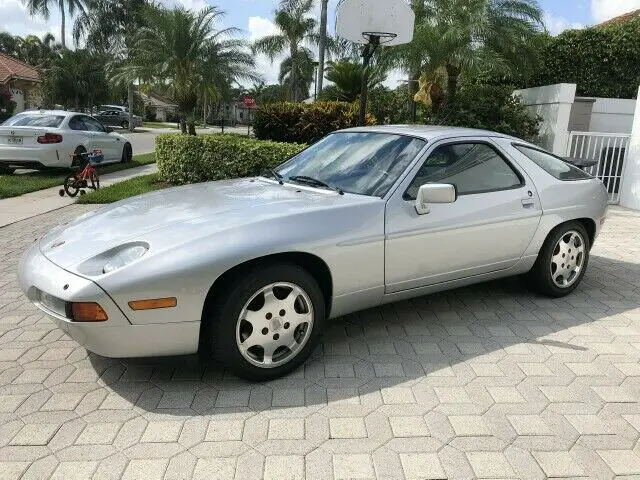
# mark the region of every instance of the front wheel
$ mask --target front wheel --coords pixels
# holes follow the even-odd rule
[[[528,282],[533,289],[548,296],[557,298],[567,295],[577,288],[585,274],[589,259],[590,245],[590,239],[583,225],[578,222],[568,222],[557,227],[548,236],[535,264],[528,276]]]
[[[91,181],[91,188],[94,190],[98,190],[100,187],[100,181],[98,176],[97,173],[93,172],[91,175],[90,179]]]
[[[80,189],[79,181],[76,178],[75,174],[69,174],[65,179],[63,186],[64,190],[68,196],[73,197],[77,196]]]
[[[132,148],[131,144],[127,143],[123,146],[123,148],[121,160],[122,163],[127,163],[132,161],[133,151],[132,153]]]
[[[300,267],[290,264],[276,264],[247,271],[238,276],[212,309],[207,322],[212,322],[212,344],[215,358],[238,376],[252,380],[267,380],[282,376],[294,370],[310,356],[322,333],[325,319],[325,303],[323,294],[315,279]]]
[[[0,165],[0,175],[12,175],[15,171],[17,169],[9,167],[8,166]]]

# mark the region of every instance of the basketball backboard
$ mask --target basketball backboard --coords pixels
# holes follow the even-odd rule
[[[367,44],[374,35],[380,37],[380,43],[390,46],[412,42],[415,19],[415,14],[406,0],[341,0],[337,8],[336,32],[339,37],[361,44]]]

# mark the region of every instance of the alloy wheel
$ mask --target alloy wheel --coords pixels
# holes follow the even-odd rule
[[[565,233],[558,241],[552,252],[551,265],[551,273],[552,279],[555,285],[561,288],[567,288],[573,285],[580,276],[585,260],[585,243],[581,234],[574,229]]]
[[[309,296],[303,289],[293,283],[281,282],[268,285],[255,292],[245,304],[240,313],[236,327],[236,342],[240,353],[249,363],[262,368],[274,368],[285,364],[294,358],[303,348],[309,339],[313,328],[314,319],[313,306]]]

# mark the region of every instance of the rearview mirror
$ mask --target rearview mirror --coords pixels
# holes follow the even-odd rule
[[[455,186],[450,184],[425,184],[420,187],[417,195],[415,208],[419,215],[424,215],[430,212],[429,204],[439,204],[452,203],[456,201],[457,197]]]
[[[107,133],[111,133],[115,130],[112,127],[106,126],[105,127]]]

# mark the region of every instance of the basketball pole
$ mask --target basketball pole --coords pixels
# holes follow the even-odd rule
[[[369,43],[365,45],[362,55],[363,59],[363,71],[361,88],[359,120],[359,126],[365,126],[366,122],[366,109],[368,93],[369,67],[371,59],[380,44],[380,36],[372,35],[369,38]]]

